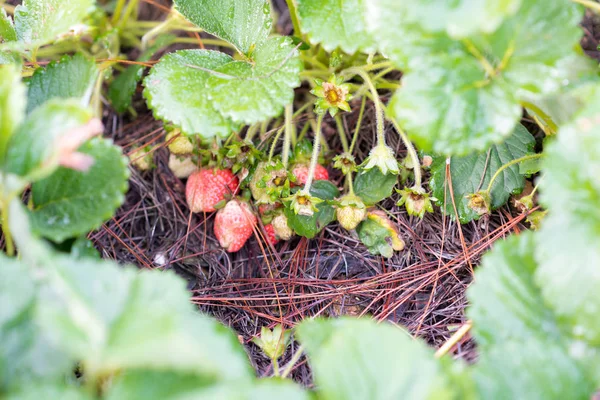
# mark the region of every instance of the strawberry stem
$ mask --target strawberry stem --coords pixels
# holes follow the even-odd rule
[[[525,161],[541,158],[543,154],[541,153],[535,153],[537,154],[532,154],[521,157],[513,160],[501,166],[495,173],[490,180],[490,181],[486,190],[487,193],[491,193],[491,190],[494,182],[500,174],[503,171],[513,165],[518,164]]]
[[[383,107],[376,88],[373,83],[368,73],[360,68],[349,68],[343,73],[350,75],[358,75],[362,78],[369,89],[373,98],[375,109],[376,118],[377,146],[386,146],[384,131],[384,116]]]
[[[317,120],[314,140],[313,147],[313,151],[310,163],[307,181],[303,190],[307,193],[310,193],[310,189],[312,184],[317,163],[320,151],[321,131],[321,127],[324,116],[324,114],[319,114]]]
[[[283,165],[287,170],[288,165],[290,149],[290,145],[293,128],[292,120],[293,118],[293,103],[285,107],[285,123],[284,128],[285,128],[283,148],[282,151],[282,161]]]
[[[390,120],[398,133],[403,143],[407,149],[407,151],[412,161],[415,180],[415,185],[412,187],[418,190],[418,189],[422,189],[422,177],[421,164],[416,151],[414,147],[408,138],[406,134],[395,119],[391,118]]]
[[[339,114],[336,114],[335,117],[336,124],[342,147],[344,152],[347,153],[349,152],[349,148],[345,130],[340,116]]]

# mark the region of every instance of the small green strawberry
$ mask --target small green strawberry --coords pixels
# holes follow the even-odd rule
[[[336,216],[339,223],[345,230],[354,230],[358,225],[361,222],[365,219],[367,213],[365,204],[362,201],[358,196],[352,194],[348,194],[339,199],[339,204],[336,210]]]

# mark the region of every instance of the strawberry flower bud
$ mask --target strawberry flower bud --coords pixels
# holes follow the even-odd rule
[[[393,151],[390,147],[384,144],[378,144],[371,150],[368,157],[364,162],[364,170],[369,170],[377,166],[381,171],[385,175],[389,172],[393,174],[399,174],[399,167]]]
[[[341,170],[344,175],[354,172],[358,171],[358,168],[355,161],[355,157],[351,154],[347,153],[343,153],[333,158],[334,164],[334,168]]]
[[[313,196],[309,193],[303,190],[300,190],[290,197],[291,201],[291,208],[296,215],[312,216],[317,209],[316,204],[323,202],[323,200]]]
[[[258,346],[264,353],[268,357],[272,360],[277,360],[283,355],[290,342],[291,330],[283,330],[282,325],[277,325],[271,330],[266,327],[261,327],[261,336],[252,338],[252,342]]]
[[[318,79],[315,80],[316,86],[311,92],[314,95],[318,97],[318,99],[315,104],[316,111],[318,114],[322,114],[328,111],[332,117],[335,116],[340,109],[349,112],[350,108],[348,101],[352,98],[349,95],[349,85],[343,84],[341,79],[337,78],[333,75],[328,81],[324,82]]]
[[[418,217],[422,219],[426,212],[433,213],[433,209],[432,200],[437,200],[429,196],[429,194],[422,188],[411,187],[396,191],[402,196],[397,203],[398,207],[404,205],[409,215]]]
[[[491,211],[491,198],[489,192],[485,191],[479,191],[479,192],[472,194],[466,196],[469,201],[467,206],[474,211],[479,215],[489,214]]]

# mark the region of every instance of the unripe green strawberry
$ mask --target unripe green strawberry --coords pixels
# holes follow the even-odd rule
[[[357,227],[359,223],[365,219],[367,213],[365,205],[360,198],[352,194],[348,194],[340,199],[340,204],[336,210],[336,216],[339,223],[345,230],[353,230]]]
[[[193,173],[199,170],[198,166],[194,162],[190,157],[182,156],[178,156],[172,153],[169,158],[168,166],[177,178],[187,178]]]
[[[283,214],[279,214],[272,219],[271,224],[274,230],[275,236],[280,239],[286,241],[292,238],[294,231],[289,227],[287,217]]]
[[[213,168],[214,169],[202,169],[190,175],[186,185],[186,200],[191,211],[195,213],[204,212],[211,212],[216,210],[215,207],[218,203],[224,200],[227,195],[232,195],[236,194],[239,188],[239,183],[238,179],[230,170]]]
[[[253,227],[257,224],[257,219],[247,202],[234,199],[227,202],[226,206],[217,212],[214,223],[214,233],[221,246],[228,252],[236,252],[240,250],[253,233]]]
[[[183,135],[180,130],[176,129],[167,134],[165,140],[169,150],[172,154],[181,155],[188,155],[192,153],[194,149],[193,145],[189,138]]]
[[[141,171],[145,171],[149,170],[154,167],[153,159],[153,155],[150,151],[149,145],[144,147],[140,147],[135,150],[129,157],[131,164]]]
[[[289,196],[290,190],[290,184],[287,171],[279,161],[272,161],[268,162],[263,162],[259,163],[250,182],[249,186],[253,197],[256,201],[256,204],[272,204],[276,202],[281,198]]]

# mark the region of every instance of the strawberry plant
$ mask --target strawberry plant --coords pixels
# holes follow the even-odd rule
[[[270,0],[175,0],[164,22],[137,20],[138,0],[92,1],[25,0],[16,6],[6,5],[0,14],[0,206],[3,247],[0,269],[0,398],[233,398],[276,397],[334,399],[403,398],[590,398],[599,389],[600,310],[598,261],[600,118],[598,70],[580,48],[582,4],[598,11],[598,3],[585,0],[461,0],[450,2],[379,0],[286,0],[294,35],[276,35]],[[415,220],[438,211],[462,224],[487,217],[525,189],[528,180],[536,185],[517,202],[536,232],[525,232],[498,243],[484,258],[468,291],[467,323],[437,353],[392,324],[360,319],[308,319],[295,326],[264,327],[252,341],[272,363],[272,377],[255,379],[243,347],[226,327],[193,309],[183,282],[171,272],[143,271],[101,259],[85,235],[103,225],[123,203],[130,171],[121,149],[102,136],[104,105],[135,118],[140,96],[164,129],[169,167],[177,179],[184,179],[188,211],[204,218],[224,252],[241,252],[254,235],[275,249],[281,241],[318,237],[329,224],[338,223],[375,256],[391,257],[407,247],[405,233],[386,208],[398,207]],[[470,364],[450,358],[447,351],[471,329],[480,357]],[[155,167],[152,145],[136,144],[129,153],[129,163],[143,174]],[[310,391],[286,379],[305,355],[316,383]],[[371,134],[364,120],[372,106],[372,146],[360,149],[359,135]],[[191,44],[180,32],[193,32],[201,48],[171,50],[170,44]],[[342,117],[351,112],[357,113],[356,128],[350,133]],[[122,52],[133,47],[136,61],[123,61]],[[278,365],[289,350],[289,364]],[[159,51],[162,56],[155,64],[149,62]]]

